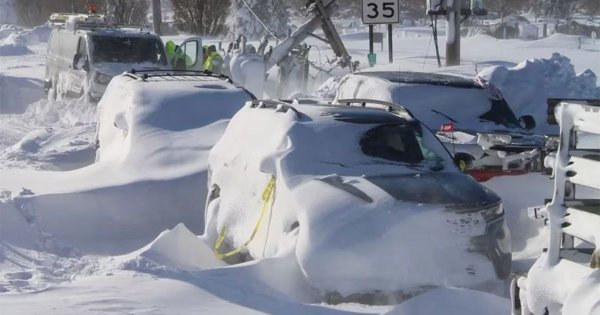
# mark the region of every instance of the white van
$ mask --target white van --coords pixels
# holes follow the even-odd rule
[[[101,15],[79,15],[63,14],[58,17],[55,13],[50,20],[62,20],[65,24],[55,24],[59,27],[54,29],[50,37],[47,49],[47,58],[45,76],[45,88],[47,92],[51,92],[52,99],[58,96],[64,97],[77,98],[84,95],[92,100],[99,100],[113,76],[132,70],[168,70],[172,69],[166,54],[165,47],[160,37],[147,31],[128,29],[123,29],[109,26]],[[185,41],[179,49],[193,61],[186,70],[198,70],[196,64],[202,66],[202,44],[200,38],[192,38]]]

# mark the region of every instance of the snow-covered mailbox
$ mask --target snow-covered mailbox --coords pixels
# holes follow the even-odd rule
[[[555,187],[552,200],[543,208],[532,215],[537,219],[544,219],[549,230],[549,244],[525,277],[514,279],[511,288],[513,314],[556,314],[573,315],[600,314],[600,178],[600,100],[548,100],[548,123],[560,125],[560,141],[554,164]],[[582,199],[575,193],[584,190],[596,199]]]

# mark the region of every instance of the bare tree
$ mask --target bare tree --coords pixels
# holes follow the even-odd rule
[[[230,5],[230,0],[171,0],[172,7],[174,12],[175,21],[178,29],[195,34],[208,35],[215,35],[222,34],[225,30],[224,24],[228,13],[228,9]]]
[[[106,0],[106,12],[112,16],[114,24],[127,24],[138,25],[145,24],[147,20],[147,15],[149,10],[150,4],[147,0]]]
[[[520,0],[497,0],[493,1],[486,2],[486,4],[491,11],[494,11],[500,14],[501,20],[503,23],[505,17],[512,14],[519,12],[523,9],[524,1]]]

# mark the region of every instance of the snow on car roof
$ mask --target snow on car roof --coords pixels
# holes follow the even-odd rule
[[[360,73],[363,75],[381,78],[396,83],[420,84],[437,85],[468,88],[482,88],[472,80],[460,77],[442,74],[399,71],[382,71],[378,72],[366,72]]]

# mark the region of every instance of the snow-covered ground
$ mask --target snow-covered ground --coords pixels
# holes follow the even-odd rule
[[[323,303],[304,279],[294,259],[286,251],[277,257],[226,267],[212,257],[212,249],[196,236],[201,233],[205,178],[194,176],[194,170],[184,170],[175,176],[159,169],[137,169],[148,181],[141,184],[129,181],[131,174],[117,165],[93,166],[96,115],[95,107],[78,101],[58,102],[46,100],[42,91],[46,44],[29,33],[19,36],[13,31],[0,32],[0,47],[13,47],[0,57],[0,309],[2,314],[180,314],[215,313],[248,314],[261,313],[310,314],[365,313],[420,314],[443,314],[508,314],[509,302],[506,296],[455,288],[434,289],[397,305],[370,306],[353,303],[330,305]],[[470,77],[482,71],[501,88],[517,114],[539,111],[546,96],[571,96],[573,86],[580,93],[600,95],[594,74],[600,74],[600,41],[583,38],[579,48],[579,37],[557,34],[537,41],[501,40],[481,35],[462,39],[462,61],[460,66],[438,68],[429,29],[424,27],[396,28],[394,64],[387,64],[387,53],[377,50],[379,64],[372,70],[409,70],[447,73]],[[514,272],[527,271],[546,243],[542,222],[527,219],[526,207],[539,205],[552,194],[553,183],[547,175],[531,174],[522,176],[497,178],[484,184],[503,197],[508,224],[512,233]],[[363,71],[369,69],[367,33],[349,31],[341,36],[354,59],[361,62]],[[312,61],[325,68],[332,51],[317,40],[310,40]],[[143,216],[161,209],[164,221],[173,230],[160,234],[159,225],[144,225],[156,221]],[[191,208],[199,215],[186,217],[182,222],[170,222],[178,215]],[[317,89],[331,75],[313,72],[317,79],[311,87]],[[342,75],[348,70],[335,69],[331,74]],[[445,55],[443,36],[440,43],[442,59]],[[18,44],[28,49],[14,52]],[[150,198],[152,191],[165,192]]]

